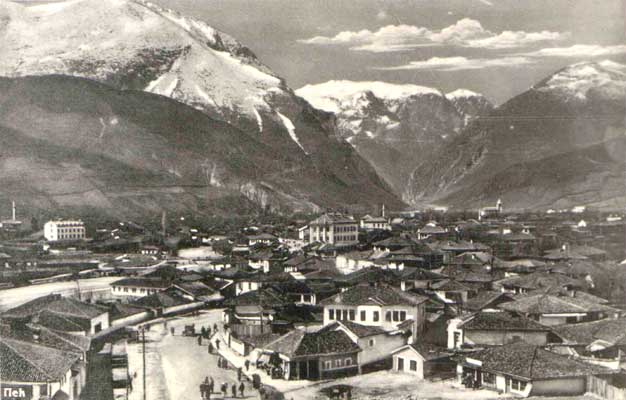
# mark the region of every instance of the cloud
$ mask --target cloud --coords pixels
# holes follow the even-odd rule
[[[496,49],[522,47],[546,41],[552,41],[561,40],[569,34],[549,31],[536,32],[514,31],[506,31],[499,33],[492,32],[484,28],[479,21],[468,18],[464,18],[449,26],[437,31],[426,28],[409,25],[389,25],[382,27],[376,31],[365,30],[357,31],[344,31],[332,36],[317,36],[312,38],[298,40],[302,43],[318,45],[348,45],[351,50],[375,52],[393,52],[410,50],[418,47],[440,45],[453,45],[466,47]]]
[[[612,45],[608,46],[596,45],[589,45],[577,44],[569,47],[544,48],[533,52],[522,54],[520,56],[541,57],[574,57],[572,58],[580,57],[584,58],[591,57],[598,57],[623,54],[626,54],[626,45]]]
[[[493,58],[495,59],[456,57],[434,57],[427,60],[419,61],[413,61],[407,64],[389,67],[377,67],[376,70],[427,70],[450,71],[472,70],[497,67],[517,67],[533,63],[529,58],[518,56],[509,56],[511,57]]]

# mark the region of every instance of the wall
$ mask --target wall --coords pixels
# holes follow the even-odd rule
[[[96,325],[100,324],[101,328],[100,330],[105,330],[109,328],[109,316],[108,312],[104,312],[106,313],[99,315],[99,316],[92,319],[91,318],[91,323],[90,334],[93,334],[92,335],[96,333],[95,329]]]
[[[152,315],[150,311],[146,311],[140,313],[131,315],[126,317],[115,320],[111,322],[111,327],[122,327],[139,323],[150,319]]]
[[[534,396],[559,395],[575,395],[584,394],[586,390],[586,381],[585,377],[579,377],[575,378],[567,378],[544,380],[537,380],[533,381],[532,388],[530,394]]]
[[[390,357],[390,353],[406,344],[406,338],[400,334],[393,335],[381,334],[358,339],[357,343],[362,350],[359,354],[359,364],[361,366],[386,358]],[[370,346],[369,341],[374,339],[374,345]]]
[[[419,356],[411,349],[407,349],[403,351],[393,355],[393,367],[394,371],[409,373],[415,375],[420,379],[424,379],[424,368],[423,359]],[[411,360],[416,361],[417,365],[416,371],[412,371],[410,368]],[[401,371],[399,368],[399,358],[403,358],[403,368]]]

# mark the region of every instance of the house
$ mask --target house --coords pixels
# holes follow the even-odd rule
[[[167,289],[173,285],[172,281],[159,278],[147,278],[125,278],[111,283],[111,292],[114,297],[129,297],[131,298],[147,296]]]
[[[456,257],[467,252],[490,252],[491,250],[489,246],[479,243],[467,241],[455,241],[447,240],[449,241],[429,242],[427,244],[432,250],[436,250],[442,253],[443,264],[453,264]]]
[[[580,260],[605,261],[607,256],[606,251],[590,246],[584,245],[578,246],[574,245],[574,246],[566,243],[561,248],[548,250],[543,257],[546,261],[556,262],[561,261]]]
[[[335,322],[325,326],[322,330],[340,330],[346,333],[351,339],[355,343],[362,349],[358,356],[358,364],[361,368],[362,372],[368,372],[380,369],[390,369],[392,365],[392,360],[390,354],[395,350],[407,344],[407,338],[401,330],[388,331],[378,326],[368,326],[345,320]]]
[[[587,389],[587,380],[589,376],[612,373],[610,370],[548,351],[538,346],[521,342],[505,346],[491,347],[463,356],[457,366],[457,375],[460,382],[478,382],[478,386],[508,394],[525,397],[534,396],[574,396],[584,394]]]
[[[425,289],[430,287],[434,283],[447,279],[448,277],[437,272],[421,268],[406,268],[398,272],[398,278],[400,281],[400,288],[404,291],[412,289]]]
[[[335,259],[335,266],[338,270],[345,271],[353,271],[372,266],[374,265],[374,259],[372,258],[375,252],[369,251],[361,251],[356,250],[337,255]]]
[[[254,246],[259,244],[266,245],[270,245],[278,241],[277,237],[271,234],[267,233],[259,233],[261,234],[254,235],[250,235],[246,237],[248,246]]]
[[[417,340],[423,329],[425,318],[425,304],[428,300],[426,297],[401,291],[402,290],[386,285],[371,286],[367,285],[358,285],[324,300],[320,303],[324,308],[323,324],[327,325],[336,321],[342,321],[346,320],[368,326],[377,326],[389,331],[401,328],[411,336],[412,340]]]
[[[137,306],[149,309],[158,317],[191,311],[200,308],[205,305],[204,301],[192,299],[188,294],[175,287],[171,287],[163,291],[159,291],[155,293],[135,299],[131,304]]]
[[[433,224],[428,224],[421,228],[417,230],[418,240],[434,239],[436,240],[445,239],[448,235],[448,230],[440,226]]]
[[[548,343],[549,328],[531,319],[508,312],[479,312],[460,318],[451,320],[448,325],[448,349],[459,349],[464,347],[505,345],[521,341],[536,345],[544,345]]]
[[[480,221],[488,219],[495,219],[499,218],[502,214],[503,210],[503,205],[501,199],[498,199],[495,206],[484,207],[479,209],[478,214],[478,220]]]
[[[85,239],[86,233],[85,227],[83,221],[79,220],[52,220],[54,221],[49,221],[44,224],[44,236],[47,240],[52,242],[59,241],[64,241],[81,240]]]
[[[587,287],[586,283],[580,280],[572,278],[562,274],[542,272],[536,272],[525,275],[513,276],[499,280],[494,283],[494,288],[506,293],[517,294],[523,294],[528,293],[534,290],[552,288],[554,287],[559,288],[572,289],[576,288],[578,289]]]
[[[360,219],[360,227],[366,231],[375,230],[391,230],[391,226],[389,220],[384,217],[375,217],[367,215]]]
[[[311,242],[309,238],[310,236],[309,237],[310,230],[308,224],[297,229],[298,233],[298,239],[305,242],[309,243]]]
[[[2,360],[2,384],[0,398],[5,399],[61,399],[78,400],[84,384],[84,378],[81,374],[82,366],[81,355],[73,352],[61,350],[36,343],[12,339],[4,336],[0,336],[0,360]]]
[[[295,329],[265,346],[263,350],[278,355],[285,379],[289,380],[298,379],[306,379],[310,380],[331,379],[355,375],[359,373],[358,355],[361,349],[346,333],[340,330],[322,330],[315,332],[309,332],[299,329]]]
[[[337,213],[327,213],[310,222],[309,227],[309,243],[317,242],[329,244],[336,246],[350,246],[358,243],[358,224],[353,218]]]
[[[620,315],[620,311],[614,308],[590,300],[584,296],[578,295],[576,291],[570,291],[565,294],[549,294],[541,293],[522,297],[511,302],[500,304],[499,308],[517,313],[533,319],[547,326],[593,321],[610,317],[615,318]]]
[[[463,309],[470,312],[485,311],[492,311],[497,310],[497,305],[513,300],[513,297],[509,294],[498,291],[480,291],[474,296],[469,298],[463,305]]]
[[[63,297],[58,293],[38,298],[2,313],[2,318],[4,319],[22,322],[34,322],[50,329],[64,332],[81,334],[88,336],[92,336],[109,328],[109,318],[108,309],[102,306],[82,302],[73,298]]]
[[[447,279],[432,283],[429,289],[436,295],[439,300],[446,304],[451,304],[462,305],[467,301],[468,295],[472,289],[454,280]]]
[[[271,324],[277,311],[287,306],[289,303],[280,292],[271,287],[265,287],[258,290],[246,292],[238,296],[226,300],[224,304],[228,307],[223,313],[223,321],[229,325],[229,329],[239,336],[255,336],[266,333],[271,332],[272,329]]]
[[[423,379],[438,375],[442,375],[447,376],[451,374],[454,375],[456,368],[456,362],[451,359],[451,353],[447,352],[446,349],[431,344],[423,343],[413,343],[398,348],[392,352],[393,366],[393,371],[407,373],[414,375],[419,379]]]

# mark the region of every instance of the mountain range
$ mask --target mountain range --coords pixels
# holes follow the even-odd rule
[[[606,209],[626,206],[625,166],[626,66],[610,61],[576,63],[554,73],[525,92],[496,107],[483,96],[463,88],[449,93],[419,85],[378,82],[333,81],[306,86],[295,91],[241,43],[204,23],[142,0],[78,0],[25,6],[0,0],[0,99],[0,186],[0,202],[15,200],[33,209],[101,211],[113,215],[154,214],[162,211],[223,213],[265,208],[288,211],[317,211],[328,208],[370,211],[383,203],[390,209],[439,205],[471,209],[503,199],[506,209],[591,205]]]
[[[309,211],[324,208],[366,208],[383,203],[395,208],[404,206],[375,172],[338,134],[333,115],[316,109],[299,97],[248,49],[229,36],[201,22],[141,0],[83,0],[26,6],[0,0],[0,75],[4,76],[0,98],[0,125],[7,144],[0,181],[6,189],[1,194],[38,208],[90,206],[112,213],[152,212],[172,208],[197,211],[223,204],[251,204],[265,208]]]

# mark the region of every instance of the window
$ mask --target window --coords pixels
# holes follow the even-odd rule
[[[343,310],[339,309],[337,310],[336,311],[336,319],[338,320],[342,320],[342,311]]]
[[[393,321],[398,321],[399,319],[399,312],[397,311],[393,311]]]
[[[329,320],[334,320],[335,318],[335,316],[334,309],[328,309],[328,316]]]
[[[410,360],[410,370],[413,371],[417,371],[417,361],[415,360]]]
[[[514,390],[521,391],[525,390],[526,384],[526,382],[513,379],[511,379],[511,389]]]
[[[387,311],[385,315],[385,320],[389,322],[391,321],[391,311]]]
[[[405,321],[406,319],[406,311],[400,311],[400,321]]]
[[[346,368],[347,366],[351,366],[352,364],[352,359],[350,358],[346,358],[345,360],[345,364]]]
[[[343,366],[343,361],[341,359],[337,359],[336,361],[335,359],[335,366],[338,368]]]
[[[374,311],[373,314],[373,320],[374,322],[378,322],[380,318],[380,314],[379,311]]]
[[[327,369],[332,369],[332,361],[325,361],[324,364],[324,368]]]
[[[39,394],[40,392],[40,396],[47,396],[48,394],[48,388],[47,384],[43,384],[45,385],[40,385],[40,389]]]
[[[373,347],[375,344],[375,340],[373,339],[369,339],[368,343],[369,347]]]
[[[495,383],[495,375],[487,372],[482,371],[482,382],[485,384],[494,385]]]
[[[365,321],[366,319],[366,311],[360,311],[360,319],[361,321]]]
[[[349,310],[349,317],[350,321],[354,321],[355,319],[355,310]]]

